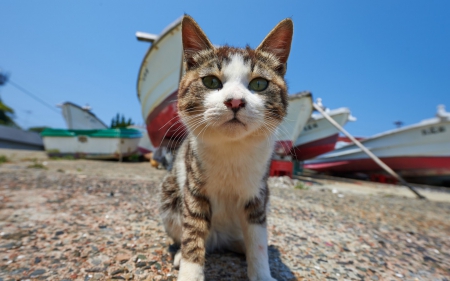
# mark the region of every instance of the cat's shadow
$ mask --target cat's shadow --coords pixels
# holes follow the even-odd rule
[[[245,255],[238,254],[233,252],[226,251],[224,252],[216,252],[206,255],[205,274],[205,281],[212,281],[225,280],[228,281],[243,281],[248,280],[247,275],[247,265]],[[272,277],[279,281],[283,281],[296,280],[294,273],[290,270],[288,266],[283,263],[280,252],[275,246],[270,245],[268,250],[269,254],[269,261]],[[173,254],[176,252],[176,248],[172,245],[169,249]]]

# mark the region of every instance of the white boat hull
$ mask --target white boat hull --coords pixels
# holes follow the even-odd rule
[[[132,154],[137,152],[137,149],[140,138],[91,138],[83,136],[85,138],[73,137],[43,137],[44,146],[50,157],[53,154],[57,156],[71,155],[75,157],[93,159],[118,159]]]
[[[413,178],[438,177],[444,179],[448,179],[448,184],[450,184],[450,114],[443,112],[435,118],[429,119],[413,125],[385,132],[363,140],[362,144],[389,166],[405,178]],[[338,174],[363,172],[368,173],[381,173],[381,168],[366,155],[362,150],[355,145],[349,144],[319,157],[305,162],[305,168],[323,172]]]

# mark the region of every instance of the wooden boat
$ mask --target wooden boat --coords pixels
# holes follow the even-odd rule
[[[334,149],[339,136],[339,131],[319,113],[313,113],[304,127],[302,132],[295,142],[292,152],[294,159],[301,161],[308,159],[311,159],[317,156],[333,150]],[[354,121],[357,119],[350,115],[352,114],[348,108],[339,108],[332,110],[327,110],[327,112],[339,125],[344,126],[349,121]]]
[[[152,43],[144,58],[139,71],[137,86],[138,97],[141,104],[141,109],[151,143],[154,147],[171,146],[168,148],[175,148],[185,136],[185,129],[178,116],[177,109],[177,94],[179,82],[184,71],[183,64],[181,30],[181,17],[170,24],[159,36],[137,32],[138,39]],[[288,155],[293,143],[301,132],[301,128],[305,125],[312,111],[312,102],[311,93],[304,92],[290,96],[288,113],[277,134],[277,141],[276,151],[283,155]]]
[[[444,106],[440,104],[435,118],[428,119],[412,125],[392,130],[364,139],[360,142],[370,150],[385,163],[403,177],[411,182],[450,186],[450,113],[446,112]],[[338,175],[347,175],[359,173],[364,173],[371,175],[382,174],[381,170],[378,165],[374,162],[355,145],[350,144],[305,162],[304,168]]]

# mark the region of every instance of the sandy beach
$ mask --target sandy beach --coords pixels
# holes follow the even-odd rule
[[[178,271],[172,267],[172,241],[166,236],[158,215],[158,184],[166,172],[150,167],[149,163],[122,163],[111,161],[101,161],[48,159],[44,152],[36,152],[0,149],[0,156],[5,156],[7,162],[0,164],[0,281],[7,280],[176,280]],[[290,180],[285,178],[270,178],[271,204],[268,220],[270,265],[273,277],[282,280],[450,280],[450,193],[438,190],[418,189],[429,200],[418,200],[407,188],[373,183],[336,181],[323,179]],[[206,280],[246,280],[246,257],[231,253],[213,253],[208,255],[205,270]]]

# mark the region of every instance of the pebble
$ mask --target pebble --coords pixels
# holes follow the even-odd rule
[[[36,269],[38,270],[34,270],[30,275],[30,278],[35,278],[47,272],[46,271],[45,269]]]

